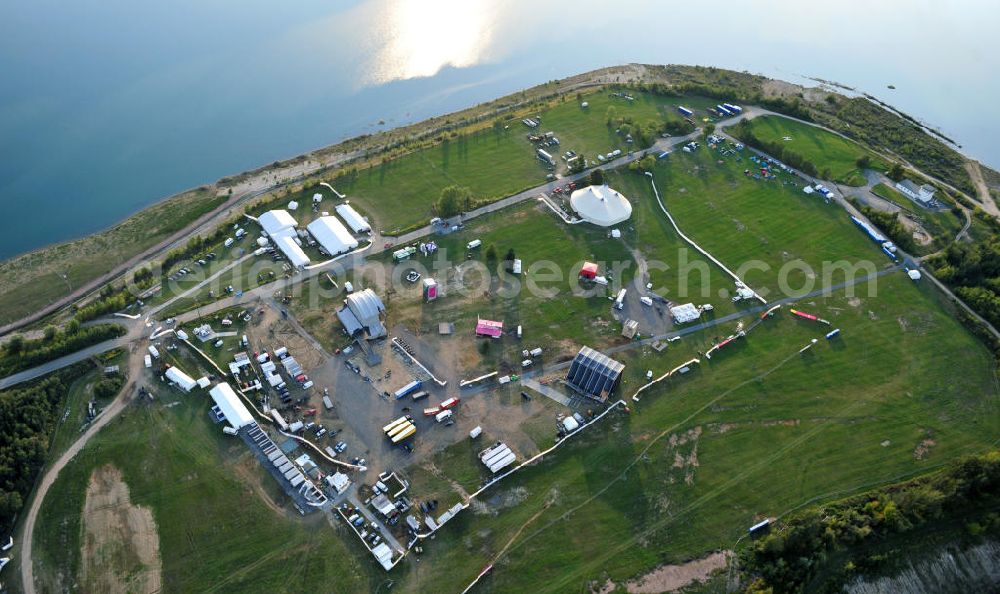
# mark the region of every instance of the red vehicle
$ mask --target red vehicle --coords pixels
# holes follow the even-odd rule
[[[575,190],[577,186],[575,182],[571,182],[568,184],[568,188],[571,190]]]
[[[455,406],[460,402],[459,398],[455,397],[448,399],[441,403],[440,408],[442,410],[446,410]]]
[[[317,413],[317,409],[313,408],[314,409],[309,409],[306,410],[301,413],[305,416],[315,416]]]

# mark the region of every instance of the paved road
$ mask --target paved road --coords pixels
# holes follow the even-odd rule
[[[44,364],[0,379],[0,389],[5,389],[12,386],[41,376],[110,350],[127,346],[135,337],[130,333],[116,339],[105,341],[51,361]]]

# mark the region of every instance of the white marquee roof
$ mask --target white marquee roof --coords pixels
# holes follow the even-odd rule
[[[197,382],[177,367],[175,366],[171,366],[166,370],[165,375],[167,379],[177,384],[180,388],[186,392],[188,392],[196,386]]]
[[[267,235],[274,239],[280,236],[290,235],[294,235],[294,229],[297,225],[297,221],[285,210],[273,210],[263,213],[258,219],[258,221]]]
[[[333,255],[342,253],[358,248],[358,242],[338,219],[332,216],[321,216],[308,225],[307,229],[326,251]]]
[[[213,399],[227,420],[235,429],[239,429],[244,426],[255,422],[249,411],[228,383],[221,383],[210,389],[210,394]]]
[[[295,242],[292,235],[281,235],[275,239],[275,244],[289,260],[293,266],[298,267],[306,266],[310,263],[310,259]]]
[[[345,203],[335,207],[335,210],[353,230],[355,233],[370,232],[371,228],[367,221],[349,204]]]
[[[571,196],[571,205],[581,218],[596,225],[606,227],[611,226],[626,220],[631,216],[632,207],[628,200],[621,194],[607,185],[601,186],[590,186],[574,191]]]

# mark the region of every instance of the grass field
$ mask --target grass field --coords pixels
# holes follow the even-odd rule
[[[778,143],[797,153],[814,164],[820,173],[829,167],[830,173],[830,180],[847,185],[858,186],[864,185],[865,181],[858,171],[856,162],[860,156],[868,155],[871,159],[870,168],[885,170],[886,166],[869,150],[851,141],[816,127],[782,117],[772,116],[764,116],[751,120],[751,129],[758,138],[769,143]],[[792,139],[786,141],[786,136]]]
[[[477,200],[490,201],[545,182],[547,172],[535,155],[534,147],[526,138],[524,125],[511,126],[508,130],[490,130],[449,139],[442,143],[359,171],[354,175],[337,182],[337,189],[370,212],[376,212],[377,227],[387,233],[434,217],[433,205],[440,195],[442,189],[450,185],[467,186]]]

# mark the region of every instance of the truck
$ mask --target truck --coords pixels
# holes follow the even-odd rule
[[[144,363],[146,368],[151,368],[152,366],[152,360],[150,355],[146,354],[144,357]]]
[[[414,380],[401,388],[395,391],[394,395],[397,400],[402,398],[418,390],[422,385],[422,380]]]
[[[549,165],[555,165],[555,160],[550,153],[542,149],[537,149],[536,153],[539,160],[540,160]]]
[[[645,305],[648,306],[652,306],[653,302],[651,298],[647,296],[644,296],[640,298],[640,302]]]
[[[460,401],[460,399],[456,397],[453,397],[448,399],[441,403],[440,408],[443,410],[451,408],[457,405]]]
[[[423,390],[417,392],[412,395],[412,400],[417,401],[428,397],[430,395],[425,391],[421,391]]]
[[[148,350],[149,354],[155,359],[159,359],[160,355],[157,348],[153,345],[149,345]]]
[[[678,106],[677,109],[678,112],[685,117],[692,117],[694,112],[690,109],[683,106]]]
[[[454,413],[450,410],[444,410],[435,415],[435,421],[440,423],[452,417]]]

